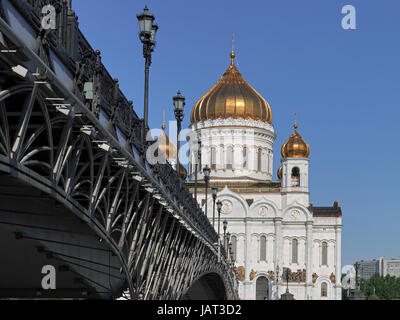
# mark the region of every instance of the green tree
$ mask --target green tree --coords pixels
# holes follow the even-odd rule
[[[390,300],[400,297],[400,279],[393,276],[388,275],[384,277],[376,273],[368,280],[361,279],[360,284],[360,288],[364,295],[369,298],[375,299],[375,296],[382,300]]]

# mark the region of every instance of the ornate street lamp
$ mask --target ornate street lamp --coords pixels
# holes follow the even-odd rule
[[[226,248],[227,256],[229,256],[231,249],[230,237],[230,233],[228,231],[226,234]]]
[[[145,79],[144,102],[144,121],[142,129],[142,135],[143,145],[146,146],[146,134],[148,127],[148,102],[149,80],[149,70],[151,63],[151,54],[154,50],[156,44],[155,39],[158,28],[158,24],[154,23],[155,18],[153,14],[149,12],[147,5],[141,14],[136,15],[139,22],[140,33],[139,34],[139,38],[143,45],[143,55],[145,59]]]
[[[214,186],[213,188],[212,186],[212,190],[213,204],[213,227],[215,230],[215,205],[217,196],[218,188]]]
[[[227,250],[226,241],[226,232],[228,224],[227,220],[224,220],[223,223],[224,237],[223,236],[224,241],[224,245],[225,251]]]
[[[208,189],[208,185],[210,177],[210,169],[207,164],[203,169],[204,178],[205,182],[205,214],[207,217],[207,203]]]
[[[177,144],[176,167],[178,175],[180,176],[180,164],[179,159],[180,141],[179,134],[180,136],[181,127],[181,123],[184,117],[184,113],[183,112],[185,104],[185,97],[181,95],[180,91],[178,91],[177,95],[173,97],[174,111],[175,117],[177,121]]]
[[[232,245],[232,241],[231,243],[228,239],[229,244],[228,242],[229,254],[229,255],[231,263],[232,265],[233,263],[233,256]]]
[[[217,205],[218,217],[218,262],[220,262],[220,216],[222,207],[222,203],[219,199],[216,204]]]
[[[231,257],[232,264],[234,268],[235,269],[236,269],[235,264],[235,258],[233,250],[233,245],[231,241],[230,245],[231,251],[232,252]]]
[[[198,177],[198,168],[201,168],[201,142],[199,138],[198,140],[198,148],[197,157],[197,161],[195,164],[195,188],[194,192],[195,196],[195,200],[197,201],[197,195]]]

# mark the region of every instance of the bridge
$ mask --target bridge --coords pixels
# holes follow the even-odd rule
[[[218,263],[217,234],[180,177],[169,164],[150,165],[146,159],[141,133],[143,122],[134,111],[133,105],[119,89],[118,80],[112,78],[102,63],[100,51],[94,51],[78,27],[77,18],[71,6],[71,0],[0,0],[0,289],[0,298],[23,298],[130,299],[238,299],[238,280],[231,261],[224,254]],[[56,29],[43,28],[42,8],[50,3],[56,10]],[[43,266],[54,266],[56,289],[43,290]]]

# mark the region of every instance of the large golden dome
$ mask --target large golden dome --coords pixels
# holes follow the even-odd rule
[[[289,138],[283,145],[281,149],[281,154],[283,158],[306,158],[309,156],[310,152],[310,147],[297,132],[298,127],[296,123],[294,126],[294,132]]]
[[[272,123],[272,114],[271,109],[267,101],[254,89],[246,82],[234,64],[235,55],[232,51],[231,56],[231,64],[221,78],[195,105],[192,110],[191,117],[191,123],[212,119],[240,118],[259,120]]]

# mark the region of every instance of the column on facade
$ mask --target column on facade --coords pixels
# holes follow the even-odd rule
[[[269,167],[269,173],[272,177],[273,173],[273,154],[271,150],[269,152],[269,163],[268,161]]]
[[[306,224],[306,283],[307,285],[312,284],[312,264],[313,242],[313,235],[312,233],[313,225],[312,221],[307,221]],[[307,290],[307,294],[311,295],[311,292]]]
[[[335,255],[335,270],[336,282],[336,286],[340,285],[341,279],[341,233],[342,227],[340,226],[336,226],[335,229],[336,250]],[[340,299],[340,295],[341,293],[338,289],[337,291],[337,295],[336,299]]]
[[[248,163],[247,163],[249,172],[250,171],[254,171],[255,170],[254,165],[254,155],[255,149],[253,145],[248,145],[248,150],[247,148],[248,153],[247,157]]]
[[[245,271],[245,276],[243,292],[244,292],[243,298],[245,299],[249,299],[248,294],[248,289],[245,283],[249,283],[250,279],[250,275],[249,277],[250,271],[250,252],[251,248],[250,237],[247,218],[244,219],[245,229],[245,240],[244,247]]]
[[[282,218],[275,218],[274,221],[275,238],[274,247],[274,260],[275,270],[278,263],[282,273],[282,224]]]
[[[241,145],[235,144],[233,147],[233,169],[243,170],[243,148]]]
[[[275,218],[274,221],[274,231],[275,235],[274,248],[274,271],[278,270],[277,269],[277,264],[279,267],[279,277],[282,278],[283,267],[282,258],[282,247],[281,249],[282,243],[282,218]],[[276,294],[276,299],[277,297],[278,299],[280,290],[279,286],[280,285],[275,282]]]

